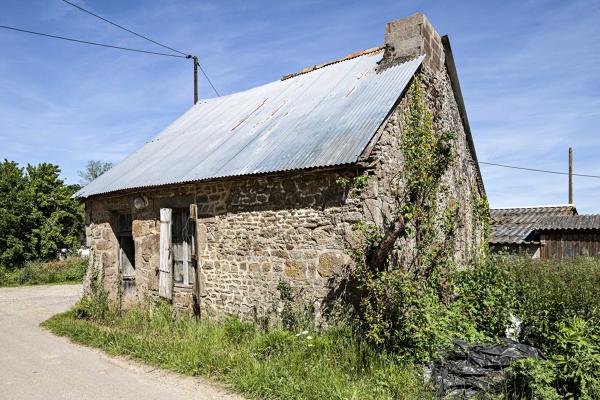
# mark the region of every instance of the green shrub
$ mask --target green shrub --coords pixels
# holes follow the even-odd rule
[[[514,311],[517,302],[516,291],[512,273],[503,265],[506,261],[499,257],[494,257],[484,262],[480,263],[473,267],[460,271],[454,276],[460,307],[470,320],[474,322],[477,330],[490,337],[502,336],[510,320],[510,313]]]
[[[591,320],[600,321],[600,259],[583,258],[574,260],[550,261],[543,261],[524,258],[517,259],[500,259],[501,267],[509,272],[516,292],[517,300],[515,307],[515,312],[532,331],[527,339],[547,353],[551,353],[553,344],[552,337],[557,330],[558,324],[569,320],[574,317],[578,317],[584,320]]]
[[[4,268],[0,266],[0,286],[34,285],[43,284],[81,282],[87,270],[88,258],[72,257],[65,260],[39,261],[27,262],[24,267],[16,268],[12,271],[8,271]]]
[[[103,320],[109,312],[109,307],[107,295],[94,296],[83,297],[70,311],[76,318],[87,320]]]
[[[63,248],[74,251],[80,246],[84,231],[83,203],[70,197],[81,187],[77,185],[67,185],[60,177],[61,171],[58,166],[48,163],[41,163],[37,165],[27,165],[24,169],[15,162],[5,160],[0,163],[0,261],[7,269],[20,268],[28,261],[53,258]]]
[[[436,358],[438,351],[450,347],[454,339],[458,338],[469,341],[483,340],[483,336],[477,332],[474,325],[455,301],[444,305],[437,291],[426,282],[415,280],[412,275],[399,270],[381,273],[377,278],[365,280],[365,295],[361,303],[362,321],[362,330],[369,341],[411,360],[426,361]]]
[[[552,353],[550,357],[556,366],[558,372],[557,383],[565,396],[573,396],[580,399],[600,399],[600,325],[591,320],[586,321],[578,317],[573,317],[567,321],[558,323],[557,330],[551,337],[552,343],[551,347]]]
[[[294,332],[307,329],[311,329],[315,327],[315,312],[314,305],[291,287],[287,282],[280,281],[277,286],[282,307],[277,311],[279,323],[284,329]],[[269,324],[260,324],[267,328]]]
[[[558,400],[562,398],[558,393],[554,386],[557,372],[554,364],[550,361],[541,361],[534,358],[523,358],[513,363],[509,369],[505,393],[506,397],[510,399],[553,400]]]
[[[516,393],[528,396],[527,398],[553,398],[552,391],[557,391],[561,397],[587,399],[600,398],[600,261],[596,259],[584,258],[574,260],[544,261],[521,258],[492,257],[489,262],[494,264],[498,273],[508,273],[515,295],[516,300],[513,305],[513,312],[522,319],[526,332],[525,339],[541,349],[549,357],[549,361],[535,364],[532,360],[514,365]]]

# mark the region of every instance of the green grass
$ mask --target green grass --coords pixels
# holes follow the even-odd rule
[[[86,310],[87,305],[50,318],[41,325],[58,335],[66,336],[75,342],[101,349],[113,355],[125,355],[143,362],[188,375],[205,376],[225,383],[234,390],[252,398],[283,399],[421,399],[434,397],[423,387],[421,368],[403,362],[391,355],[381,352],[354,338],[351,333],[343,329],[332,329],[317,335],[309,332],[294,333],[277,329],[265,332],[253,325],[231,319],[222,324],[206,321],[197,321],[193,316],[173,316],[168,306],[135,309],[121,316],[110,313],[101,320],[93,320]]]
[[[417,359],[402,358],[373,347],[364,340],[365,335],[353,333],[348,329],[333,328],[320,332],[297,332],[275,329],[266,332],[253,325],[231,319],[221,324],[209,321],[198,321],[190,315],[173,315],[170,305],[164,303],[134,309],[121,315],[109,309],[106,293],[92,286],[95,296],[84,299],[70,311],[53,317],[42,324],[49,330],[79,343],[99,348],[113,355],[124,355],[157,366],[189,375],[205,376],[225,383],[234,390],[252,398],[275,399],[426,399],[435,397],[422,383],[422,369]],[[598,345],[600,337],[600,261],[592,259],[553,261],[492,257],[487,262],[456,274],[457,297],[453,306],[465,314],[467,319],[476,323],[478,331],[492,341],[503,332],[511,312],[524,320],[528,340],[545,352],[550,361],[515,365],[513,381],[507,382],[506,391],[493,398],[526,398],[553,399],[573,393],[575,398],[600,398],[600,387],[597,383],[600,360]],[[422,337],[428,326],[420,322],[414,331]],[[428,309],[419,310],[431,319]],[[454,338],[454,332],[441,332]],[[423,307],[417,302],[414,307]]]
[[[36,285],[41,284],[74,283],[81,282],[86,271],[88,262],[87,258],[71,257],[66,260],[38,261],[33,261],[29,262],[23,267],[9,270],[0,265],[0,287],[5,286]]]

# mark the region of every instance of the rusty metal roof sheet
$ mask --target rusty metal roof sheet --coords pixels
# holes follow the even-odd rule
[[[549,216],[543,218],[538,221],[535,227],[537,231],[548,230],[600,230],[600,215],[594,214],[590,215],[571,215]]]
[[[529,207],[494,209],[490,209],[490,235],[489,242],[493,244],[518,244],[537,243],[539,239],[535,230],[538,223],[545,217],[554,216],[558,216],[562,217],[576,215],[577,211],[575,207],[571,205],[562,205],[560,206],[549,206]]]
[[[76,193],[75,197],[84,197],[127,189],[244,175],[348,164],[355,163],[401,95],[422,62],[422,57],[378,71],[377,66],[382,57],[382,51],[373,51],[243,92],[200,101],[154,138],[124,160]]]

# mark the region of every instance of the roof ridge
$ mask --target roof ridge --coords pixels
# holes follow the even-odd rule
[[[381,45],[383,46],[379,46],[363,50],[359,50],[339,59],[330,61],[320,64],[305,68],[302,70],[297,72],[282,76],[281,81],[286,80],[296,76],[302,75],[322,68],[330,65],[349,60],[358,57],[378,52],[384,50],[385,46]]]
[[[561,204],[557,205],[551,205],[531,206],[524,206],[504,207],[495,208],[497,207],[491,207],[490,210],[504,210],[519,209],[523,209],[544,208],[551,208],[566,207],[570,207],[575,208],[575,204]]]
[[[539,217],[543,219],[548,218],[579,218],[594,217],[592,218],[600,217],[600,214],[577,214],[575,215],[548,215],[541,217]]]

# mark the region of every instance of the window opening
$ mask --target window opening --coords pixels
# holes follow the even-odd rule
[[[132,232],[132,214],[118,214],[117,233],[117,237],[119,245],[119,263],[123,277],[127,277],[131,278],[135,277],[135,247]]]
[[[182,285],[190,286],[194,284],[195,278],[194,260],[192,256],[195,243],[195,224],[189,219],[189,209],[173,210],[172,240],[173,254],[173,278],[175,283]]]

